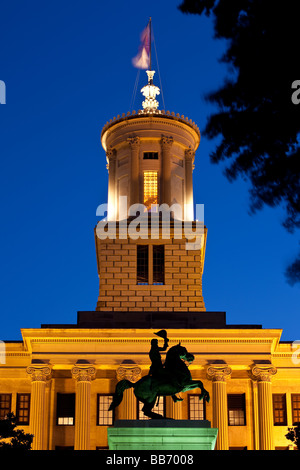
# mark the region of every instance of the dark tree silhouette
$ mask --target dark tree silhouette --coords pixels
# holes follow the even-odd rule
[[[178,8],[184,13],[213,15],[215,38],[227,40],[227,49],[221,60],[228,64],[228,78],[220,89],[209,94],[206,99],[217,106],[217,112],[208,118],[203,134],[210,139],[222,137],[210,157],[213,163],[227,162],[225,173],[228,179],[232,181],[239,176],[250,181],[250,207],[252,214],[266,205],[271,207],[280,206],[285,210],[284,226],[288,231],[293,232],[300,227],[300,73],[298,61],[299,27],[299,17],[295,9],[298,2],[276,2],[269,0],[184,0]],[[286,271],[286,276],[290,285],[300,281],[300,253]]]
[[[23,429],[15,429],[17,425],[17,421],[16,416],[12,413],[8,413],[6,417],[0,420],[0,450],[15,449],[26,450],[30,450],[33,438],[32,434],[25,433]]]
[[[285,436],[288,440],[292,441],[297,447],[298,450],[300,450],[300,423],[298,423],[294,426],[296,427],[288,428],[288,432]]]

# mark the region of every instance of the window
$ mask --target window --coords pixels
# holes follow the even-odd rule
[[[0,394],[0,419],[2,419],[6,417],[9,412],[10,414],[11,408],[11,394]]]
[[[245,408],[245,394],[230,394],[232,395],[228,395],[228,425],[231,426],[242,426],[246,425]]]
[[[137,285],[164,285],[164,245],[137,245]]]
[[[16,409],[17,424],[29,425],[30,402],[30,394],[26,393],[27,394],[17,394],[17,411]]]
[[[150,159],[154,160],[153,159],[157,160],[158,158],[158,152],[144,152],[143,157],[143,159]]]
[[[69,393],[57,393],[57,425],[67,425],[71,426],[74,425],[75,419],[75,394],[73,393],[67,394]]]
[[[163,285],[164,283],[164,245],[153,245],[153,284],[156,285]]]
[[[200,402],[199,396],[200,398],[200,394],[189,394],[188,397],[188,405],[189,419],[192,420],[205,420],[205,404],[202,399]]]
[[[148,260],[149,256],[149,246],[147,245],[137,245],[137,284],[140,285],[148,285],[149,281],[148,275],[149,277],[148,270],[149,264]]]
[[[151,211],[151,205],[155,205],[158,204],[158,176],[157,171],[145,171],[144,174],[144,204],[146,207],[147,211]]]
[[[155,413],[157,413],[165,417],[165,397],[160,396],[159,399],[158,406],[155,406],[157,405],[157,401],[156,403],[152,411]],[[149,420],[150,418],[144,415],[142,409],[144,405],[143,403],[137,400],[137,419],[142,420]]]
[[[292,417],[293,425],[295,425],[300,422],[300,394],[293,394],[291,395],[292,405]]]
[[[285,394],[273,394],[273,410],[274,426],[283,426],[287,425],[286,403],[286,398]]]
[[[113,410],[111,411],[108,410],[111,403],[113,399],[113,395],[108,395],[98,394],[97,399],[98,403],[97,424],[97,425],[102,426],[112,426],[114,422],[114,414]]]

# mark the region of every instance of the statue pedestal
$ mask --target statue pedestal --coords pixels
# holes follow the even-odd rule
[[[214,450],[218,429],[211,428],[210,422],[205,420],[185,420],[157,419],[153,420],[122,420],[116,421],[113,427],[108,428],[108,440],[109,450],[131,450],[135,451],[150,450]]]

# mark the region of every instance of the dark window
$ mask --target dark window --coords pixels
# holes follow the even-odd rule
[[[114,412],[108,410],[111,403],[113,399],[113,395],[98,394],[98,404],[97,421],[97,425],[102,426],[112,426],[114,422]]]
[[[242,446],[240,447],[229,447],[229,450],[236,450],[238,451],[247,450],[247,446]]]
[[[158,152],[144,152],[143,157],[143,159],[158,159]]]
[[[192,420],[205,420],[205,404],[202,399],[200,402],[200,394],[189,394],[188,397],[188,403],[189,419]]]
[[[228,395],[228,425],[231,426],[242,426],[246,425],[245,408],[245,394],[232,394]]]
[[[29,425],[30,404],[30,394],[26,393],[27,394],[17,394],[17,409],[16,414],[17,420],[17,424]]]
[[[160,285],[164,284],[164,245],[153,245],[153,284],[156,285]]]
[[[0,419],[5,418],[8,413],[10,413],[11,409],[11,394],[0,394]]]
[[[293,425],[295,425],[300,422],[300,394],[293,394],[291,395],[292,403],[292,417]]]
[[[75,393],[57,393],[57,425],[74,425],[75,421]]]
[[[285,394],[273,394],[273,411],[274,425],[277,426],[283,426],[287,425],[286,401],[286,398]]]
[[[142,285],[148,284],[149,283],[148,272],[148,245],[137,245],[137,284]]]
[[[153,410],[154,412],[159,414],[165,417],[165,397],[161,396],[159,398],[158,406],[157,404],[157,400]],[[144,415],[144,414],[142,410],[144,404],[138,400],[137,401],[137,419],[142,420],[149,420],[150,418]]]

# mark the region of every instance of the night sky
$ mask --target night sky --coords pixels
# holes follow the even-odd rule
[[[155,84],[162,88],[164,102],[159,95],[160,108],[182,114],[195,121],[201,132],[213,108],[204,99],[205,94],[219,87],[228,73],[226,66],[219,62],[226,45],[213,37],[213,28],[210,18],[182,14],[177,8],[180,0],[141,2],[137,0],[106,2],[99,0],[9,1],[1,5],[0,56],[0,79],[6,83],[6,105],[0,105],[1,207],[1,283],[0,307],[1,315],[0,340],[21,340],[20,328],[39,328],[42,323],[76,323],[77,310],[95,310],[98,294],[98,280],[94,236],[97,206],[107,202],[107,175],[105,154],[99,141],[102,126],[114,116],[141,108],[142,96],[139,91],[146,83],[146,72],[140,71],[138,90],[132,105],[137,72],[130,62],[138,50],[140,34],[151,15],[158,60],[158,65],[154,54]],[[242,179],[230,184],[223,174],[224,166],[210,164],[209,155],[216,143],[203,137],[196,155],[194,175],[194,203],[205,205],[205,223],[208,229],[208,235],[203,284],[204,301],[208,311],[227,311],[227,324],[261,324],[265,328],[283,329],[282,340],[300,340],[299,285],[289,286],[283,272],[298,251],[298,237],[289,233],[281,226],[284,216],[283,210],[267,208],[253,216],[249,214],[249,184]]]

